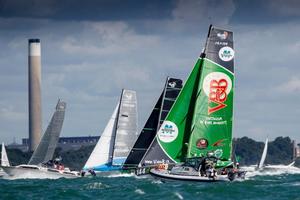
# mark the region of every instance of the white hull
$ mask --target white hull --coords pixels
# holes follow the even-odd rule
[[[267,165],[262,168],[265,169],[271,169],[269,170],[275,169],[273,170],[280,169],[296,169],[298,168],[294,166],[294,162],[290,163],[292,164],[286,165]]]
[[[6,173],[1,169],[0,170],[0,177],[3,177]]]
[[[171,174],[170,175],[169,170],[155,169],[151,169],[150,172],[150,174],[161,178],[177,180],[191,181],[208,182],[228,181],[229,181],[228,177],[224,175],[218,175],[215,179],[202,176],[190,175],[183,175]]]
[[[74,178],[81,177],[77,174],[64,171],[59,171],[54,169],[44,168],[46,167],[35,166],[31,168],[25,168],[23,167],[27,165],[24,165],[20,166],[2,166],[3,169],[7,175],[6,177],[9,179],[49,179],[68,178]]]

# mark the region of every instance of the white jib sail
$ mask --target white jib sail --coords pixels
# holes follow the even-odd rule
[[[1,166],[10,166],[10,165],[7,155],[6,150],[4,144],[5,143],[2,143],[2,147],[1,158]]]
[[[83,169],[88,170],[86,169],[91,169],[95,167],[109,163],[111,160],[114,140],[116,128],[116,120],[119,107],[119,103],[118,103],[111,117],[102,134],[93,151],[87,161]]]
[[[262,169],[266,158],[268,146],[268,138],[266,138],[265,144],[262,156],[258,166],[258,169]]]

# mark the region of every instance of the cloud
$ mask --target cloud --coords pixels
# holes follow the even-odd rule
[[[1,121],[8,121],[12,122],[15,121],[19,121],[26,120],[27,115],[25,113],[16,111],[16,109],[11,105],[3,105],[2,103],[0,111],[0,117]]]
[[[154,36],[148,35],[142,35],[137,33],[124,22],[83,22],[82,25],[85,31],[81,33],[80,38],[75,38],[71,36],[66,38],[63,43],[62,47],[65,53],[74,54],[81,53],[88,54],[96,56],[101,56],[127,54],[127,52],[131,52],[138,49],[139,51],[142,47],[149,48],[158,44],[159,44],[159,38]],[[91,35],[93,39],[90,39]]]
[[[200,23],[204,21],[208,21],[212,23],[217,23],[220,25],[228,24],[228,22],[230,18],[234,12],[235,8],[235,6],[232,0],[225,0],[221,1],[215,0],[208,1],[204,0],[178,0],[176,7],[173,11],[172,13],[175,20],[182,20],[188,23],[191,22],[195,22]]]
[[[138,18],[142,19],[153,18],[159,19],[164,18],[168,18],[172,9],[173,0],[167,0],[163,1],[157,0],[146,1],[132,0],[127,0],[126,2],[118,0],[86,0],[83,2],[79,0],[66,0],[62,1],[56,0],[28,0],[24,1],[14,0],[1,0],[0,2],[1,10],[0,17],[8,18],[12,17],[29,18],[44,18],[61,21],[62,20],[68,21],[81,20],[96,21],[100,20],[107,21],[125,19],[134,19]]]
[[[297,0],[269,0],[267,1],[268,5],[268,9],[274,14],[278,15],[291,17],[292,16],[300,16],[300,11],[299,13],[300,7],[300,2]]]
[[[284,83],[279,86],[278,85],[278,90],[284,93],[292,93],[299,92],[300,90],[300,77],[291,77],[288,81]]]

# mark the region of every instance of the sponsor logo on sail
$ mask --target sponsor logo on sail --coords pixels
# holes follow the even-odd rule
[[[196,143],[196,147],[200,149],[204,149],[207,148],[208,144],[208,141],[206,139],[202,138],[201,138],[199,139],[198,139]]]
[[[175,123],[174,123],[170,121],[164,121],[159,130],[158,135],[159,139],[163,142],[168,143],[173,141],[177,138],[178,134],[178,129]]]
[[[219,58],[223,61],[227,62],[232,60],[234,57],[234,51],[231,47],[227,46],[226,46],[224,47],[223,47],[220,49],[218,55],[219,53]]]
[[[227,106],[225,103],[227,99],[227,97],[231,90],[232,86],[232,82],[229,76],[224,73],[220,72],[212,72],[207,75],[204,79],[203,84],[203,88],[204,92],[208,97],[208,113],[209,115],[226,107]]]
[[[215,157],[220,158],[221,158],[221,157],[223,154],[223,150],[221,149],[217,149],[216,151],[215,149],[214,155]]]
[[[224,33],[219,33],[221,32],[217,33],[217,37],[221,39],[222,40],[223,40],[227,39],[229,34],[228,33],[227,31],[222,32]]]

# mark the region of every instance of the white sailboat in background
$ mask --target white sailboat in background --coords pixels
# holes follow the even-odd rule
[[[51,163],[47,162],[52,159],[61,131],[64,119],[65,113],[66,103],[59,100],[56,106],[56,109],[53,115],[49,125],[38,146],[34,152],[28,164],[24,164],[16,166],[9,166],[1,165],[4,171],[8,174],[8,178],[18,179],[19,178],[39,178],[37,179],[46,178],[59,178],[63,177],[68,178],[75,178],[80,176],[79,172],[74,172],[69,170],[68,168],[64,168],[58,161],[52,161]]]
[[[272,171],[282,170],[297,169],[299,168],[294,167],[295,161],[293,158],[293,160],[290,164],[286,165],[281,164],[279,165],[265,165],[265,160],[267,155],[268,145],[268,138],[266,138],[265,144],[261,159],[259,163],[256,168],[256,170],[262,171],[265,170]],[[295,148],[294,146],[293,148]],[[292,157],[294,158],[294,156]]]
[[[93,170],[97,172],[103,172],[119,170],[121,169],[132,147],[138,136],[137,127],[137,100],[135,91],[127,90],[122,90],[121,98],[114,111],[99,140],[94,149],[83,168],[85,171],[89,170]]]
[[[262,170],[264,166],[264,163],[266,158],[268,146],[268,138],[266,138],[265,144],[262,155],[261,159],[256,169],[257,170]]]
[[[2,143],[1,158],[1,166],[10,166],[10,162],[9,162],[7,154],[4,143]],[[6,174],[4,172],[2,169],[3,168],[0,168],[0,177],[1,177]]]

